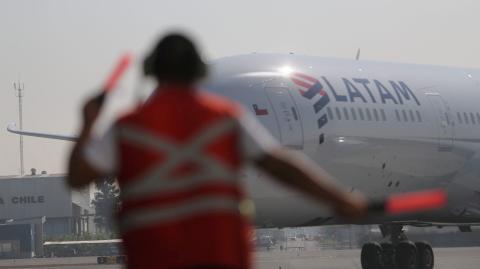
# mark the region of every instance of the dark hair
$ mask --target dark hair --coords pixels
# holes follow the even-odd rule
[[[193,42],[184,35],[173,33],[174,34],[169,34],[162,38],[151,53],[144,61],[144,71],[145,75],[154,77],[159,81],[163,81],[188,83],[192,83],[206,76],[207,72],[207,67],[201,58]]]

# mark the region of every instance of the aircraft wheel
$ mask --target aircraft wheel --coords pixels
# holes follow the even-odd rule
[[[417,251],[416,247],[414,243],[410,241],[404,241],[399,243],[396,247],[395,252],[395,262],[397,266],[398,269],[416,269],[417,263]]]
[[[384,242],[380,244],[382,249],[382,255],[384,267],[386,269],[394,268],[395,264],[395,249],[392,243]]]
[[[382,269],[383,267],[382,254],[382,248],[379,243],[372,242],[371,243],[367,243],[363,245],[361,253],[361,261],[362,269]]]
[[[417,269],[433,269],[434,265],[434,255],[432,247],[427,243],[425,242],[417,242],[415,243],[417,250]]]

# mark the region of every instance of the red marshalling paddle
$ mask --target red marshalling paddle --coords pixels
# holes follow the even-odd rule
[[[397,214],[412,213],[422,211],[438,209],[444,207],[447,203],[447,195],[443,189],[432,189],[434,190],[429,190],[399,194],[395,194],[390,196],[383,200],[378,201],[374,201],[369,204],[369,211],[378,211],[393,215]]]
[[[124,53],[120,58],[112,72],[108,77],[104,84],[102,88],[104,93],[108,93],[112,91],[115,87],[116,85],[131,63],[133,58],[132,54],[128,53]]]

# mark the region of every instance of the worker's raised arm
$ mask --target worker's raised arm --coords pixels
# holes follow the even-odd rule
[[[301,152],[296,152],[284,149],[268,131],[249,113],[245,112],[239,116],[239,122],[242,134],[242,147],[245,158],[262,170],[266,172],[276,180],[294,189],[301,191],[316,200],[327,204],[334,208],[337,213],[346,217],[355,218],[365,214],[367,207],[367,201],[359,194],[353,194],[346,191],[342,186],[335,184],[331,176]]]
[[[92,160],[87,160],[87,152],[88,148],[94,148],[90,143],[91,131],[100,111],[102,103],[97,99],[102,97],[97,96],[91,99],[84,105],[83,116],[83,125],[79,135],[78,139],[73,148],[69,160],[67,182],[70,187],[77,188],[85,187],[92,182],[97,179],[103,178],[106,174],[92,164]],[[90,149],[90,159],[93,159],[97,153],[94,152]]]
[[[276,180],[290,187],[306,194],[318,201],[323,202],[331,206],[340,215],[349,218],[357,218],[366,214],[367,206],[366,200],[361,195],[349,193],[342,187],[334,183],[332,177],[325,171],[302,154],[293,152],[278,148],[266,153],[254,162],[256,166],[270,175]]]

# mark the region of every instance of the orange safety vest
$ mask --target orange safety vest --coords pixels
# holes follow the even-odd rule
[[[240,111],[236,104],[218,97],[200,93],[192,89],[159,89],[150,100],[136,111],[120,119],[115,126],[119,145],[119,174],[118,178],[122,194],[122,207],[118,217],[127,255],[129,268],[179,268],[210,267],[247,269],[251,267],[250,254],[250,221],[240,210],[245,197],[239,181],[239,171],[243,161],[240,151],[238,126],[235,119]]]

